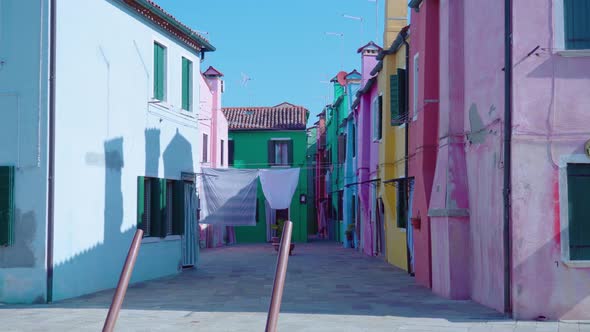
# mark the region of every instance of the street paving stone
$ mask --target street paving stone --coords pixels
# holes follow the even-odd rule
[[[589,331],[589,322],[516,322],[497,312],[471,301],[452,301],[434,295],[430,290],[416,285],[413,278],[406,273],[384,262],[381,258],[367,257],[351,249],[344,249],[333,242],[315,242],[306,244],[298,244],[289,260],[288,272],[279,321],[278,331],[409,331],[476,332],[529,332]],[[277,257],[273,248],[267,244],[239,245],[213,249],[202,250],[198,268],[184,271],[178,275],[132,285],[128,291],[117,324],[117,331],[264,331]],[[30,305],[26,306],[0,305],[0,331],[100,331],[114,291],[107,290],[48,305]]]

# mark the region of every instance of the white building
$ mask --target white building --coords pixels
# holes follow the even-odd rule
[[[138,226],[146,231],[131,281],[139,281],[176,273],[185,265],[195,265],[198,251],[194,210],[194,178],[200,167],[199,100],[200,62],[205,53],[216,50],[207,40],[175,19],[149,0],[0,0],[0,214],[0,302],[23,303],[53,301],[115,287],[131,240]]]

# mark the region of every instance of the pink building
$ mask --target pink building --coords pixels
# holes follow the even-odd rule
[[[500,311],[510,312],[518,319],[530,319],[542,316],[552,319],[590,319],[590,153],[589,149],[590,99],[590,8],[585,1],[565,0],[532,0],[504,1],[470,0],[414,0],[409,4],[420,11],[412,13],[412,54],[420,53],[418,105],[438,104],[438,137],[435,175],[431,186],[424,184],[425,192],[430,191],[428,214],[431,220],[432,289],[449,298],[463,299],[469,298]],[[432,29],[440,44],[439,71],[430,71],[421,54],[434,46],[420,39],[429,35],[421,29]],[[422,91],[435,73],[439,74],[438,97],[433,98]],[[435,7],[438,11],[439,22],[428,19],[428,26],[423,25],[424,19]],[[504,35],[511,30],[513,44],[506,49]],[[411,166],[410,170],[424,169],[424,164]],[[512,23],[506,30],[505,14]],[[418,141],[423,135],[414,128]],[[420,212],[424,229],[424,210]]]
[[[377,111],[378,103],[378,96],[377,77],[370,74],[377,63],[376,56],[383,49],[374,43],[370,42],[356,51],[362,56],[361,73],[361,89],[356,93],[357,97],[352,106],[355,111],[354,115],[357,126],[357,145],[358,149],[356,170],[357,180],[357,190],[360,204],[359,209],[361,224],[360,238],[361,242],[359,246],[364,253],[372,256],[381,253],[385,253],[384,248],[378,248],[375,239],[382,230],[375,227],[375,212],[379,154],[378,149],[378,140],[373,117]]]
[[[409,86],[409,140],[408,144],[409,172],[409,177],[413,177],[415,182],[415,190],[411,215],[414,233],[414,272],[417,283],[426,287],[431,287],[432,283],[431,258],[431,224],[428,212],[432,189],[437,152],[436,146],[438,134],[439,86],[439,0],[430,1],[421,2],[419,11],[411,13],[410,41]]]
[[[199,118],[198,122],[200,137],[199,147],[201,150],[201,166],[215,168],[228,168],[228,122],[221,110],[221,100],[224,88],[223,74],[213,67],[210,66],[206,71],[201,74],[199,79],[200,89]],[[220,226],[215,226],[200,224],[201,235],[201,246],[208,247],[216,247],[235,242],[235,235],[232,227]]]

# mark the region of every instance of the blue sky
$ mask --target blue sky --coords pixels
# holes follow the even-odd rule
[[[315,123],[316,116],[331,97],[331,85],[321,82],[330,80],[343,66],[345,71],[360,70],[360,55],[356,53],[357,48],[378,37],[378,43],[382,45],[384,16],[384,0],[378,0],[378,35],[376,29],[376,16],[375,3],[368,0],[211,0],[207,1],[185,0],[156,0],[156,2],[178,19],[195,30],[209,32],[206,36],[218,50],[207,54],[202,69],[212,65],[225,74],[226,91],[222,102],[224,106],[272,106],[285,101],[304,106],[310,110],[310,124]],[[345,18],[341,15],[363,17],[362,36],[360,21]],[[252,79],[244,87],[241,83],[243,72]],[[344,33],[344,37],[325,35],[326,32]]]

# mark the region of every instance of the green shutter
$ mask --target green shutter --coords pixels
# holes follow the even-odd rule
[[[390,75],[390,102],[391,124],[393,126],[400,124],[400,115],[399,110],[400,106],[399,85],[399,80],[398,75]]]
[[[164,100],[164,88],[165,64],[164,66],[165,58],[165,51],[164,47],[154,42],[154,75],[153,73],[154,79],[154,98],[160,100]]]
[[[234,153],[235,145],[234,140],[229,140],[228,143],[228,164],[229,166],[233,166],[234,164]]]
[[[407,104],[406,81],[407,75],[405,69],[397,68],[398,90],[398,113],[401,119],[401,124],[407,121]]]
[[[382,129],[383,119],[383,98],[382,96],[378,96],[378,106],[377,104],[378,110],[378,131],[377,135],[378,139],[381,139],[382,138],[382,134],[383,128]]]
[[[566,49],[590,49],[590,1],[584,0],[564,0],[565,43]]]
[[[185,186],[184,181],[174,181],[173,186],[173,217],[172,234],[177,235],[184,235],[185,208]]]
[[[287,144],[288,161],[288,165],[291,166],[293,166],[293,152],[294,154],[293,147],[293,142],[294,141],[290,140],[286,142]]]
[[[143,229],[142,226],[144,220],[145,208],[145,203],[144,199],[145,195],[145,178],[141,176],[140,175],[137,179],[137,228]]]
[[[590,260],[590,206],[587,201],[590,194],[590,164],[570,164],[567,166],[568,180],[568,202],[569,224],[569,234],[570,260]]]
[[[407,222],[407,182],[402,180],[397,183],[397,196],[398,194],[397,201],[397,228],[406,228]]]
[[[182,59],[182,108],[187,111],[191,110],[192,89],[191,85],[192,69],[192,62],[184,57]]]
[[[273,166],[275,163],[275,142],[272,140],[268,140],[268,164],[269,166]]]
[[[0,169],[0,246],[11,246],[14,242],[14,167],[10,166],[1,166]]]
[[[165,225],[166,215],[166,179],[154,179],[150,182],[151,188],[151,224],[150,235],[156,237],[166,237],[166,229]]]

